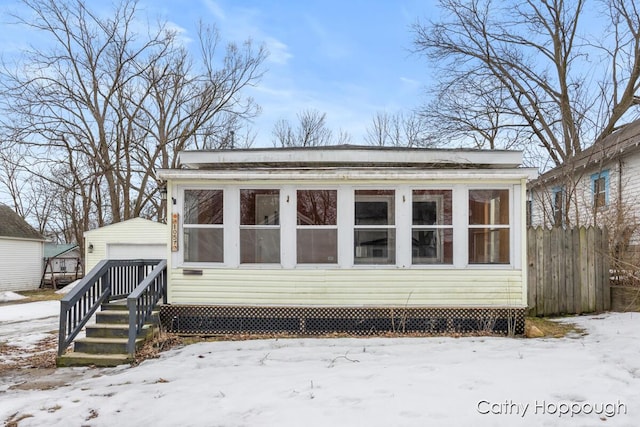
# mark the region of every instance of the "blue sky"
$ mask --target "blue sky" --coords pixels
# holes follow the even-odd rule
[[[160,17],[169,21],[182,31],[185,40],[195,39],[198,20],[216,24],[224,40],[241,42],[248,38],[267,47],[270,55],[265,65],[267,72],[259,85],[247,92],[262,106],[262,114],[255,122],[256,146],[272,146],[272,127],[278,119],[287,119],[295,124],[299,111],[313,109],[326,113],[328,126],[336,132],[340,129],[350,133],[354,144],[361,144],[375,112],[407,112],[419,105],[430,74],[426,60],[410,52],[413,37],[410,27],[417,19],[426,20],[435,12],[435,1],[403,0],[308,0],[304,1],[286,0],[274,1],[238,0],[140,0],[140,5],[151,18]],[[38,40],[35,35],[21,33],[14,27],[6,25],[3,18],[0,42],[5,51],[26,40]],[[3,9],[16,7],[16,0],[0,0]],[[103,8],[108,3],[98,0],[87,0],[88,4]]]
[[[266,64],[268,70],[259,86],[251,90],[251,94],[263,108],[262,115],[255,121],[256,145],[271,145],[273,124],[280,119],[297,120],[296,114],[305,109],[314,109],[327,114],[328,125],[337,132],[340,128],[350,133],[354,144],[364,143],[363,138],[374,114],[383,111],[391,113],[411,110],[421,102],[423,89],[428,79],[428,71],[425,59],[411,53],[412,37],[410,27],[418,18],[423,19],[433,12],[432,1],[404,0],[397,1],[357,0],[260,1],[200,0],[185,2],[172,0],[163,2],[165,16],[188,33],[193,32],[193,26],[201,17],[204,22],[215,22],[225,40],[241,41],[249,37],[258,43],[264,43],[271,54]]]

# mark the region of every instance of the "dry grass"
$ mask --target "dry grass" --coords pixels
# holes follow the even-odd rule
[[[161,352],[168,350],[175,347],[184,345],[184,341],[183,338],[177,335],[161,331],[152,339],[146,341],[142,348],[136,352],[134,361],[132,362],[132,366],[135,366],[148,359],[158,358]]]
[[[41,301],[60,300],[65,294],[57,294],[54,289],[37,289],[39,290],[25,291],[21,291],[17,293],[26,297],[25,299],[17,300],[11,302],[16,304],[25,303],[36,302]]]
[[[578,327],[574,324],[571,323],[554,321],[553,319],[536,317],[526,317],[525,322],[533,325],[543,332],[545,337],[560,338],[566,337],[570,335],[574,335],[581,336],[586,334],[585,330]]]

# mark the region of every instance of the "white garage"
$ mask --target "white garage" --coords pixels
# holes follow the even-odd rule
[[[0,204],[0,292],[33,290],[38,288],[42,276],[44,237],[32,227],[14,211],[4,204]]]
[[[87,272],[103,259],[166,259],[168,231],[167,225],[142,218],[135,218],[129,220],[88,231],[84,233],[85,265]]]

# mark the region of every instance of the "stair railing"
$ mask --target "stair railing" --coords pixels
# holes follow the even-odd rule
[[[59,326],[58,356],[61,356],[93,315],[97,311],[101,304],[117,299],[121,299],[128,296],[161,261],[157,260],[104,260],[99,262],[74,288],[61,299]]]
[[[151,319],[152,313],[161,297],[166,304],[167,298],[167,260],[161,260],[136,288],[131,293],[127,298],[127,306],[129,314],[129,331],[127,347],[127,352],[132,358],[135,353],[136,340],[145,324]]]

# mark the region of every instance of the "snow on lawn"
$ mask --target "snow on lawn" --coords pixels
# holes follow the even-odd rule
[[[640,313],[627,313],[572,318],[568,320],[587,330],[589,335],[555,339],[516,339],[497,337],[283,339],[198,343],[164,353],[159,359],[149,360],[134,368],[87,369],[81,378],[71,385],[48,390],[0,389],[0,421],[20,419],[19,426],[141,426],[362,426],[587,426],[640,426]],[[57,371],[77,375],[78,369],[64,368]]]

